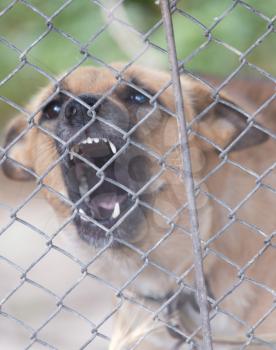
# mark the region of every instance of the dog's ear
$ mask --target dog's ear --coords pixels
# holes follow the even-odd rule
[[[26,181],[33,180],[34,178],[31,173],[23,169],[28,169],[32,172],[32,150],[30,137],[31,132],[30,131],[25,134],[24,135],[24,131],[27,130],[27,123],[26,119],[22,116],[18,116],[17,118],[13,119],[6,129],[5,138],[4,148],[6,152],[4,150],[4,157],[7,157],[2,164],[2,168],[6,176],[10,178],[15,180]],[[19,139],[13,144],[17,137]]]
[[[220,94],[219,102],[214,105],[214,100],[211,95],[211,91],[200,84],[196,83],[192,83],[192,88],[190,91],[193,109],[196,116],[202,113],[202,114],[197,123],[199,133],[222,148],[223,149],[233,142],[245,129],[248,125],[247,122],[247,118],[239,109],[231,99],[223,94]],[[264,142],[268,139],[268,135],[255,126],[259,125],[256,123],[251,127],[249,128],[235,144],[231,147],[231,151],[241,150],[245,148],[257,145]],[[212,104],[213,106],[209,109]]]

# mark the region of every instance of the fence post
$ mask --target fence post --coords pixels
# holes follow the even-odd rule
[[[198,302],[200,310],[203,339],[203,350],[212,350],[211,328],[210,325],[208,308],[207,295],[204,276],[202,255],[199,228],[198,218],[196,206],[196,201],[194,193],[194,183],[192,174],[192,170],[190,154],[184,109],[184,104],[180,79],[174,35],[170,7],[169,0],[161,0],[160,3],[162,14],[168,49],[168,56],[172,73],[172,80],[178,124],[179,132],[179,138],[181,141],[181,151],[184,177],[187,194],[191,233],[192,231],[192,236],[194,255],[194,262],[198,296]]]

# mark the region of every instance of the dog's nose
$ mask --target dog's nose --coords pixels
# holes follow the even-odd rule
[[[64,110],[64,116],[69,123],[73,125],[84,125],[88,123],[91,119],[91,116],[88,115],[88,109],[85,105],[85,104],[91,107],[92,107],[96,104],[99,99],[99,98],[93,95],[82,95],[78,96],[78,100],[77,99],[70,99],[66,104]],[[80,100],[84,102],[84,104],[78,101],[79,100]],[[98,106],[95,110],[96,114]]]

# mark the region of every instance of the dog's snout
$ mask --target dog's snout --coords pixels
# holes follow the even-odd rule
[[[111,98],[105,98],[101,95],[88,94],[85,94],[69,99],[63,107],[63,119],[69,128],[81,128],[89,123],[93,126],[94,132],[102,133],[117,134],[114,128],[101,123],[99,120],[95,121],[94,116],[102,118],[124,130],[128,130],[130,126],[130,119],[126,109],[119,105]],[[93,118],[92,124],[90,123]]]
[[[65,106],[64,111],[64,116],[67,121],[71,124],[86,124],[90,119],[91,121],[91,116],[89,116],[89,110],[86,105],[92,107],[97,103],[98,99],[96,96],[92,95],[81,95],[76,99],[70,99]],[[97,114],[97,109],[98,107],[94,110]],[[83,105],[80,101],[80,100],[84,102]]]

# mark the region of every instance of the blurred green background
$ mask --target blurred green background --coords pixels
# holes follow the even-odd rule
[[[113,12],[113,16],[131,25],[131,27],[112,21],[108,12],[117,2],[112,0],[101,1],[83,0],[74,0],[60,12],[55,12],[64,5],[64,0],[30,0],[23,2],[18,1],[6,12],[11,0],[0,0],[0,80],[4,79],[16,69],[17,73],[4,83],[0,83],[0,95],[8,98],[20,105],[24,105],[35,91],[49,82],[46,76],[35,69],[32,65],[39,67],[49,75],[54,76],[68,70],[78,64],[84,58],[80,48],[85,46],[90,54],[107,63],[114,61],[129,61],[145,49],[145,44],[135,30],[146,34],[160,19],[160,10],[154,0],[127,0]],[[208,44],[203,27],[178,13],[173,16],[176,36],[178,54],[180,59],[187,59],[192,52],[205,43],[206,47],[186,63],[186,68],[194,72],[227,77],[239,64],[239,55],[212,41]],[[239,3],[212,31],[213,37],[242,52],[246,50],[267,31],[268,22]],[[219,17],[233,5],[233,0],[184,0],[179,2],[179,8],[193,16],[209,29]],[[271,33],[247,56],[248,60],[271,74],[276,72],[275,60],[276,42]],[[163,27],[159,27],[148,36],[150,44],[149,49],[139,58],[138,63],[167,69],[167,57],[162,51],[154,49],[154,45],[166,48]],[[275,14],[275,0],[248,0],[245,2],[267,17],[272,18]],[[15,109],[4,102],[0,102],[0,129],[9,118],[16,113]],[[47,18],[42,16],[39,11],[49,17],[56,13],[51,20],[56,31],[47,26]],[[257,71],[244,67],[239,74],[244,75],[254,75]],[[20,54],[29,62],[21,68]],[[90,59],[82,64],[98,64],[94,59]],[[75,39],[77,44],[72,43]]]

